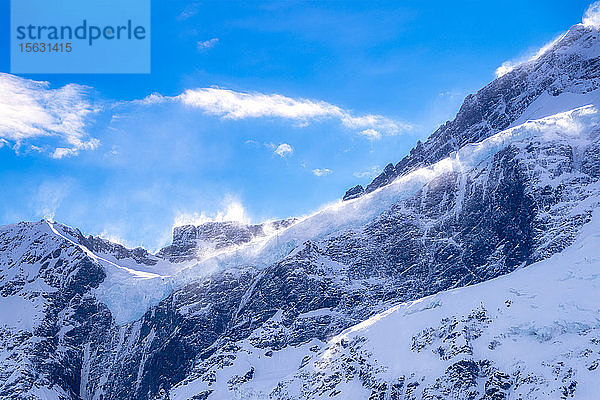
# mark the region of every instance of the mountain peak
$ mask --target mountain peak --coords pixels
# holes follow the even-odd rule
[[[290,218],[281,220],[271,221],[258,224],[246,224],[236,221],[207,222],[197,225],[188,225],[178,226],[173,229],[173,243],[160,250],[158,256],[173,262],[178,262],[192,260],[222,249],[247,243],[257,238],[264,237],[276,231],[286,228],[296,222],[298,218]]]
[[[478,142],[508,128],[532,119],[537,119],[590,104],[597,95],[595,91],[600,85],[600,32],[597,24],[581,23],[571,27],[568,31],[538,51],[536,55],[525,62],[518,64],[477,92],[467,96],[454,119],[443,124],[423,143],[419,142],[405,157],[396,164],[388,164],[382,173],[378,176],[359,194],[353,197],[344,196],[344,200],[364,195],[389,184],[397,178],[417,169],[437,162],[448,156],[466,144]]]

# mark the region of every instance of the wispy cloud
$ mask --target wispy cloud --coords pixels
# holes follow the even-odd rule
[[[218,38],[213,38],[208,40],[202,41],[198,41],[197,44],[197,49],[201,51],[204,51],[209,49],[212,48],[218,44],[219,40]]]
[[[561,40],[566,33],[561,33],[552,40],[534,52],[513,60],[504,61],[501,66],[496,69],[495,73],[496,77],[500,77],[512,71],[517,67],[525,63],[537,60],[539,58],[554,46],[557,42]]]
[[[309,119],[329,116],[339,112],[338,108],[324,102],[301,99],[294,99],[277,94],[247,93],[217,88],[202,88],[187,90],[176,98],[187,105],[200,108],[208,113],[231,119],[238,119],[268,117],[275,117],[291,119]]]
[[[51,157],[60,158],[77,154],[81,150],[93,150],[100,144],[98,140],[89,136],[86,131],[86,124],[88,120],[95,111],[94,107],[88,99],[89,88],[74,84],[70,84],[58,89],[50,89],[48,82],[33,81],[8,74],[0,73],[0,139],[6,144],[12,145],[15,151],[22,150],[27,142],[27,148],[32,148],[36,150],[46,150]],[[37,146],[35,139],[52,138],[55,145]]]
[[[79,153],[78,149],[74,148],[66,148],[60,147],[55,149],[50,153],[50,157],[56,159],[61,159],[67,157],[75,156],[79,154]]]
[[[394,135],[413,129],[412,125],[377,114],[357,114],[323,101],[288,97],[278,94],[267,94],[256,92],[243,92],[213,87],[186,90],[179,95],[171,97],[155,93],[139,100],[117,102],[102,104],[93,101],[90,92],[94,89],[72,83],[54,90],[49,83],[26,79],[12,75],[0,73],[0,145],[9,145],[16,152],[35,151],[42,152],[55,159],[77,156],[81,151],[97,149],[101,141],[90,134],[99,111],[113,112],[112,121],[119,119],[119,111],[130,105],[149,107],[166,103],[179,103],[190,109],[197,109],[206,114],[225,119],[235,120],[265,118],[275,118],[289,120],[295,127],[303,127],[315,122],[330,120],[337,120],[343,126],[370,140],[377,140],[386,135]],[[290,144],[282,144],[273,149],[278,156],[287,157],[294,151]]]
[[[98,236],[103,239],[110,241],[110,242],[119,244],[129,248],[132,248],[137,247],[131,243],[128,243],[120,234],[115,232],[113,227],[109,228],[105,228]]]
[[[464,97],[464,93],[460,91],[454,90],[448,90],[438,93],[439,97],[451,98],[452,99],[459,97]]]
[[[584,15],[582,19],[583,25],[589,27],[600,28],[600,2],[595,2],[589,6]]]
[[[274,154],[278,155],[282,158],[284,158],[292,154],[294,150],[292,146],[286,143],[282,143],[278,145],[273,144],[275,143],[269,142],[268,142],[263,144],[265,147],[272,150]],[[248,144],[248,141],[245,142]]]
[[[199,3],[192,3],[185,6],[185,7],[180,13],[177,18],[178,20],[183,21],[193,17],[198,14],[199,10]]]
[[[369,128],[370,129],[366,129],[360,132],[361,135],[365,136],[370,140],[377,140],[381,139],[381,133],[375,129]]]
[[[190,89],[175,97],[169,97],[158,94],[153,94],[137,102],[148,105],[169,101],[178,101],[187,106],[200,109],[206,113],[226,119],[238,120],[252,118],[279,118],[294,121],[297,126],[305,126],[314,121],[329,119],[337,119],[344,127],[362,132],[369,129],[373,129],[381,134],[393,135],[414,129],[411,124],[376,114],[357,115],[347,110],[323,101],[289,97],[278,94],[267,94],[256,92],[241,92],[227,89],[211,87],[207,88]]]
[[[200,225],[207,222],[217,222],[232,221],[247,224],[251,224],[251,219],[242,203],[233,196],[226,196],[223,202],[223,209],[213,213],[203,212],[177,212],[173,226],[192,225]]]
[[[44,181],[38,186],[35,194],[32,199],[33,203],[33,206],[36,210],[37,215],[53,222],[57,211],[65,197],[67,196],[71,186],[67,181],[55,180],[51,181]]]
[[[274,153],[278,155],[283,158],[287,157],[293,153],[293,147],[287,143],[283,143],[281,144],[275,148]]]
[[[332,171],[331,170],[326,168],[320,169],[316,168],[318,169],[313,169],[312,172],[314,175],[319,177],[328,175],[332,173]]]
[[[372,166],[366,170],[357,172],[354,172],[353,175],[358,178],[363,178],[368,177],[372,178],[378,175],[381,171],[381,169],[379,165],[376,165]]]

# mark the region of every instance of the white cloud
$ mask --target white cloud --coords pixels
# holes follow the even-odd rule
[[[69,157],[78,155],[78,151],[76,149],[68,148],[56,148],[50,155],[51,158],[57,159],[61,159],[65,157]]]
[[[529,62],[534,61],[538,59],[550,49],[559,41],[564,37],[565,33],[562,33],[556,37],[552,40],[533,53],[520,58],[514,60],[510,60],[503,62],[501,66],[496,69],[495,73],[496,77],[500,77],[510,72],[520,65]]]
[[[495,72],[496,77],[500,77],[512,71],[519,63],[515,64],[515,62],[511,61],[504,61],[501,66],[496,69]]]
[[[250,224],[251,220],[241,202],[230,196],[227,196],[223,202],[223,210],[217,211],[216,213],[194,212],[178,212],[175,218],[173,226],[192,225],[200,225],[207,222],[220,222],[231,221],[246,224]]]
[[[584,15],[582,21],[585,27],[589,27],[600,28],[600,2],[595,2],[589,6]]]
[[[107,240],[113,243],[119,244],[127,248],[132,248],[136,247],[122,238],[122,236],[114,231],[114,228],[105,228],[98,236],[103,239]]]
[[[88,118],[96,111],[88,99],[88,88],[80,85],[70,84],[58,89],[49,89],[49,83],[21,78],[10,74],[0,73],[0,138],[6,143],[10,143],[17,152],[24,142],[44,138],[53,138],[59,143],[49,150],[49,154],[58,158],[68,154],[75,155],[80,150],[88,150],[95,149],[99,143],[98,139],[90,138],[86,131],[86,125]]]
[[[77,156],[81,151],[97,149],[101,142],[88,133],[94,118],[102,108],[93,103],[89,94],[91,88],[75,84],[69,84],[61,88],[51,89],[49,83],[21,78],[13,75],[0,73],[0,138],[2,144],[10,146],[15,152],[38,149],[56,159]],[[179,102],[185,105],[225,119],[278,118],[289,120],[297,127],[302,127],[316,121],[338,120],[341,125],[373,140],[385,135],[392,135],[412,129],[411,125],[376,114],[358,115],[323,101],[287,97],[279,94],[266,94],[254,92],[240,92],[218,88],[201,88],[185,91],[178,96],[170,97],[155,93],[139,100],[113,103],[113,111],[117,110],[116,106],[135,104],[148,107],[167,102]],[[275,150],[281,157],[289,155],[291,146],[287,145]],[[113,121],[118,120],[120,115],[116,113],[111,116]]]
[[[291,120],[299,127],[307,126],[311,121],[329,119],[337,119],[344,126],[350,129],[361,130],[373,129],[387,135],[392,135],[413,129],[412,125],[375,114],[356,115],[339,107],[326,102],[301,98],[292,98],[277,94],[266,94],[255,92],[241,92],[225,89],[212,87],[208,88],[189,89],[174,97],[169,97],[153,94],[137,102],[145,105],[168,101],[178,101],[190,107],[198,108],[209,114],[223,118],[236,120],[251,118],[279,118]]]
[[[316,102],[304,99],[297,100],[276,94],[270,95],[259,93],[246,93],[217,88],[200,88],[186,91],[176,98],[187,105],[204,109],[208,113],[231,119],[237,119],[267,117],[276,117],[294,119],[308,119],[328,116],[337,112],[338,108],[323,102]]]
[[[219,40],[218,38],[214,38],[204,41],[198,41],[197,44],[197,49],[201,51],[207,50],[211,48],[212,48],[218,44]]]
[[[374,129],[370,128],[368,129],[366,129],[360,132],[360,134],[365,136],[370,140],[377,140],[381,139],[382,136],[380,132]]]
[[[275,148],[274,153],[278,155],[283,158],[284,158],[293,153],[293,147],[287,143],[283,143],[281,144]]]
[[[62,147],[58,147],[50,153],[50,157],[56,159],[61,159],[66,157],[70,157],[79,155],[79,150],[91,150],[95,149],[99,145],[100,141],[92,137],[89,141],[82,143],[79,147],[67,148]]]
[[[180,21],[186,20],[198,14],[199,10],[199,4],[197,3],[187,4],[186,6],[177,17]]]
[[[63,199],[67,196],[71,186],[66,181],[56,180],[48,181],[43,182],[39,185],[33,198],[33,205],[36,209],[37,215],[48,220],[53,221],[57,211],[61,204]]]
[[[329,169],[325,168],[321,169],[313,169],[312,172],[314,175],[319,177],[328,175],[332,173],[333,172]]]
[[[462,92],[453,90],[449,90],[447,91],[441,92],[439,93],[439,97],[446,97],[453,98],[461,96],[465,96],[464,95]]]
[[[393,120],[380,115],[369,114],[361,116],[354,116],[345,111],[339,116],[344,126],[353,129],[372,129],[390,135],[394,135],[405,131],[409,131],[413,129],[413,126],[409,124]]]
[[[375,165],[373,166],[372,166],[368,169],[364,171],[356,172],[353,173],[354,176],[358,178],[363,178],[368,177],[372,178],[378,175],[381,171],[381,169],[379,165]]]

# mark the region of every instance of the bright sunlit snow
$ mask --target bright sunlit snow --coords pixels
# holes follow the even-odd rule
[[[265,238],[255,240],[246,245],[224,251],[181,269],[174,269],[169,277],[153,276],[143,273],[144,282],[133,278],[137,272],[129,279],[123,275],[113,278],[109,268],[109,276],[98,290],[99,298],[109,306],[117,321],[123,323],[139,318],[150,305],[156,304],[175,287],[180,286],[221,270],[249,266],[263,268],[284,257],[305,241],[322,239],[333,233],[360,226],[376,217],[391,205],[414,194],[433,178],[447,172],[466,173],[510,144],[536,137],[549,140],[560,138],[576,142],[586,140],[586,134],[597,125],[597,109],[590,105],[550,116],[539,120],[529,121],[499,133],[479,143],[466,145],[455,154],[429,167],[420,169],[401,177],[391,184],[365,196],[349,201],[335,203],[285,229]]]

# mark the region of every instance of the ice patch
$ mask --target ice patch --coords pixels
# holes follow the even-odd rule
[[[358,228],[373,220],[392,205],[413,195],[434,178],[449,172],[465,173],[471,170],[511,144],[536,137],[547,140],[563,139],[575,141],[586,140],[587,134],[597,126],[597,110],[592,104],[537,120],[528,121],[494,135],[478,143],[466,145],[451,156],[428,167],[422,168],[398,178],[390,184],[361,197],[346,202],[338,201],[288,227],[263,238],[235,248],[223,251],[179,271],[168,277],[130,270],[103,259],[98,261],[108,263],[114,267],[111,273],[126,271],[130,275],[119,273],[117,277],[109,276],[97,291],[100,300],[108,305],[119,324],[132,321],[142,316],[150,305],[156,304],[174,289],[219,271],[249,266],[262,269],[284,258],[299,245],[309,240],[314,241],[325,238],[334,233],[353,228]]]

